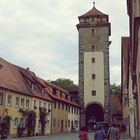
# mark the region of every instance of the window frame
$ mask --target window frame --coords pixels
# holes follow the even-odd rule
[[[4,97],[3,93],[0,93],[0,105],[3,105],[3,97],[4,99],[3,95]]]
[[[92,90],[92,96],[96,96],[96,90]]]
[[[24,108],[25,103],[25,99],[23,98],[21,98],[21,100],[20,107],[23,108]]]
[[[16,97],[16,101],[15,106],[18,107],[20,106],[20,97]]]
[[[7,102],[8,106],[12,106],[12,95],[8,95],[7,99],[8,97]]]

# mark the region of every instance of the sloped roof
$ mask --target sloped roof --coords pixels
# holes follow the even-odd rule
[[[49,90],[48,86],[52,88],[53,89],[59,90],[59,91],[64,93],[66,95],[71,96],[68,91],[54,84],[50,83],[43,79],[40,79],[42,78],[36,76],[34,72],[30,71],[29,69],[25,69],[23,68],[10,63],[0,57],[0,87],[3,88],[17,92],[19,94],[24,94],[28,96],[31,96],[47,100],[52,101],[52,99],[54,99],[65,102],[66,103],[79,107],[79,103],[75,100],[71,101],[72,100],[66,99],[62,94],[61,96],[58,94],[55,95],[54,93]],[[31,84],[29,84],[29,81],[39,87],[38,90],[34,89],[31,89]],[[41,92],[42,88],[44,89],[43,93]]]
[[[110,94],[110,102],[112,114],[122,113],[122,108],[119,98],[120,97],[116,94]]]
[[[0,64],[2,68],[0,70],[0,87],[5,88],[9,90],[15,91],[15,92],[24,94],[28,96],[32,96],[47,100],[52,101],[52,99],[48,96],[47,91],[43,91],[47,93],[45,93],[41,93],[41,89],[40,91],[34,90],[32,90],[28,83],[27,84],[26,78],[37,85],[41,85],[39,86],[44,87],[40,81],[38,79],[34,72],[31,71],[15,65],[8,62],[0,57]]]
[[[32,95],[30,91],[26,85],[24,80],[22,76],[19,71],[19,67],[17,67],[14,65],[8,62],[0,57],[0,65],[2,65],[2,68],[0,70],[0,87],[15,91],[21,93],[25,94],[29,96],[33,96]]]
[[[94,7],[91,9],[91,10],[84,14],[78,17],[80,18],[84,17],[82,18],[86,17],[99,16],[107,16],[107,15],[103,13]]]
[[[61,96],[58,94],[57,93],[55,94],[49,90],[47,86],[46,86],[45,90],[46,89],[48,94],[55,100],[57,100],[73,105],[79,107],[79,102],[77,102],[74,98],[72,102],[71,100],[65,98],[64,96]],[[54,84],[48,82],[40,78],[39,77],[40,82],[44,83],[46,85],[51,86],[49,87],[54,88],[62,92],[66,95],[67,95],[71,96],[68,91]]]

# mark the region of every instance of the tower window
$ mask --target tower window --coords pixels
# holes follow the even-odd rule
[[[83,61],[80,61],[81,64],[83,64]]]
[[[92,18],[92,22],[96,21],[95,20],[95,18]]]
[[[95,45],[92,45],[91,48],[93,52],[95,49]]]
[[[101,18],[98,18],[97,21],[100,22],[101,20]]]
[[[95,30],[93,28],[92,30],[92,35],[96,34],[95,33]]]
[[[92,58],[92,63],[95,63],[95,58]]]
[[[94,74],[92,74],[92,79],[95,79],[96,77],[96,75]]]
[[[96,90],[92,90],[92,96],[96,96]]]

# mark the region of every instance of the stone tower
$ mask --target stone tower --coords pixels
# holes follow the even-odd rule
[[[108,15],[107,15],[96,9],[94,4],[92,9],[83,15],[78,17],[79,19],[79,23],[77,26],[77,28],[79,32],[79,93],[81,101],[81,117],[80,121],[81,127],[87,125],[88,129],[92,129],[92,126],[98,121],[109,121],[109,111],[110,105],[109,103],[110,85],[109,60],[109,46],[111,43],[109,40],[109,36],[111,35],[111,31],[110,26]]]

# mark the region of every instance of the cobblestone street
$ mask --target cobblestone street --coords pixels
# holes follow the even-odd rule
[[[41,136],[31,137],[17,138],[11,138],[8,140],[79,140],[78,135],[78,133],[67,133],[65,134],[55,134],[47,136]],[[90,132],[89,135],[89,140],[93,140],[94,133]],[[119,139],[122,140],[132,140],[130,139]]]

